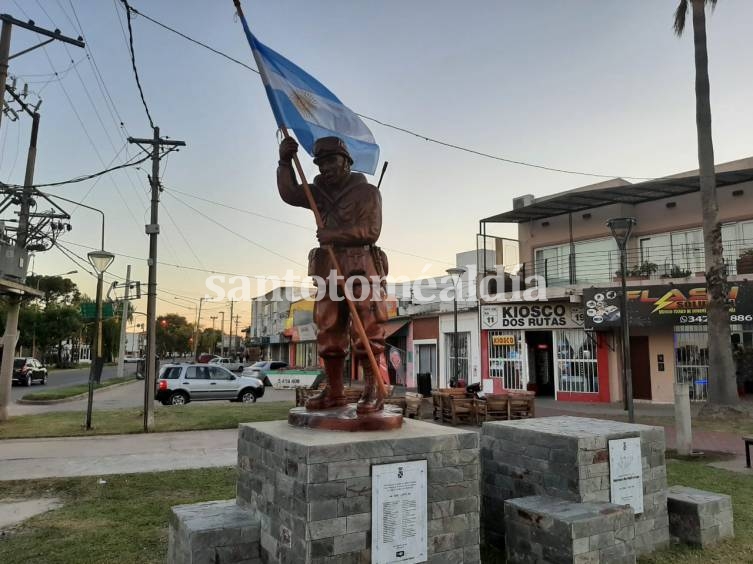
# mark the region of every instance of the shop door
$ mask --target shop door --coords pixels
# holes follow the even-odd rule
[[[439,388],[438,372],[437,367],[437,348],[436,344],[421,344],[416,346],[416,357],[418,361],[417,373],[427,373],[431,374],[431,385],[433,391]]]
[[[528,388],[536,392],[536,396],[554,396],[554,384],[553,341],[551,331],[529,331],[525,333],[529,354],[529,359],[530,371]]]
[[[651,393],[650,359],[648,337],[644,336],[630,336],[630,352],[632,375],[633,397],[636,399],[645,399],[649,400],[652,398]]]

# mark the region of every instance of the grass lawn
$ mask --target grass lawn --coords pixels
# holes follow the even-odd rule
[[[684,546],[676,546],[639,559],[640,564],[722,563],[729,564],[753,562],[753,481],[750,476],[709,467],[705,462],[693,461],[667,460],[668,485],[681,485],[732,495],[735,532],[735,538],[705,551]],[[501,564],[505,562],[504,554],[490,548],[483,548],[482,553],[482,562],[486,564]]]
[[[22,400],[56,400],[69,398],[88,393],[88,383],[86,384],[76,385],[54,389],[30,393],[23,396]],[[94,385],[95,389],[103,388],[118,384],[134,381],[136,380],[136,376],[125,376],[118,378],[113,378]]]
[[[207,469],[106,477],[107,483],[100,485],[95,477],[9,482],[2,482],[3,498],[54,496],[62,498],[64,507],[31,519],[0,541],[0,562],[7,564],[35,562],[54,564],[63,563],[147,563],[164,561],[167,548],[167,518],[170,505],[231,498],[234,494],[235,469]],[[643,564],[698,563],[736,563],[753,561],[753,482],[748,476],[708,467],[704,462],[670,460],[668,464],[669,483],[685,485],[732,495],[734,511],[736,538],[706,551],[681,547],[674,547],[639,561]],[[502,554],[493,550],[482,550],[482,563],[501,564],[505,561]]]
[[[94,411],[92,418],[93,429],[87,433],[83,428],[84,412],[58,412],[12,417],[7,422],[0,422],[0,439],[120,434],[140,433],[143,429],[143,409],[130,409]],[[288,412],[293,406],[293,402],[262,402],[251,404],[222,403],[218,405],[162,406],[155,408],[155,432],[181,431],[234,428],[240,423],[249,422],[287,419]]]
[[[159,473],[107,476],[105,484],[99,484],[96,477],[8,482],[2,482],[3,498],[58,497],[65,503],[63,507],[28,520],[20,528],[0,539],[0,561],[4,564],[37,563],[43,564],[146,563],[161,563],[165,561],[167,549],[167,520],[169,509],[173,505],[220,499],[228,499],[234,497],[236,469],[189,470]]]

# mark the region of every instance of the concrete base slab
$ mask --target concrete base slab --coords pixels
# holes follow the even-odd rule
[[[0,501],[0,530],[4,530],[16,525],[36,515],[59,508],[64,504],[57,498],[38,498],[40,499],[22,500],[6,500]]]

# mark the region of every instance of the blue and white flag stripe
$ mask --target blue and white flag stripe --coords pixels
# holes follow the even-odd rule
[[[356,114],[348,108],[328,89],[305,71],[256,39],[251,32],[244,17],[240,18],[261,74],[268,98],[279,127],[287,127],[293,130],[301,146],[312,156],[315,139],[328,136],[337,136],[344,141],[354,161],[351,169],[374,175],[379,157],[379,149],[370,130]]]

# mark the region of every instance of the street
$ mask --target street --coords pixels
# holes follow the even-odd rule
[[[46,387],[36,382],[31,388],[18,385],[13,385],[11,395],[11,402],[14,402],[29,393],[70,386],[78,384],[87,384],[89,376],[89,367],[82,368],[57,370],[52,370],[49,374],[48,383]],[[103,368],[102,381],[116,377],[117,370],[117,366],[106,366]],[[134,374],[136,369],[136,363],[127,363],[125,366],[125,375]]]

